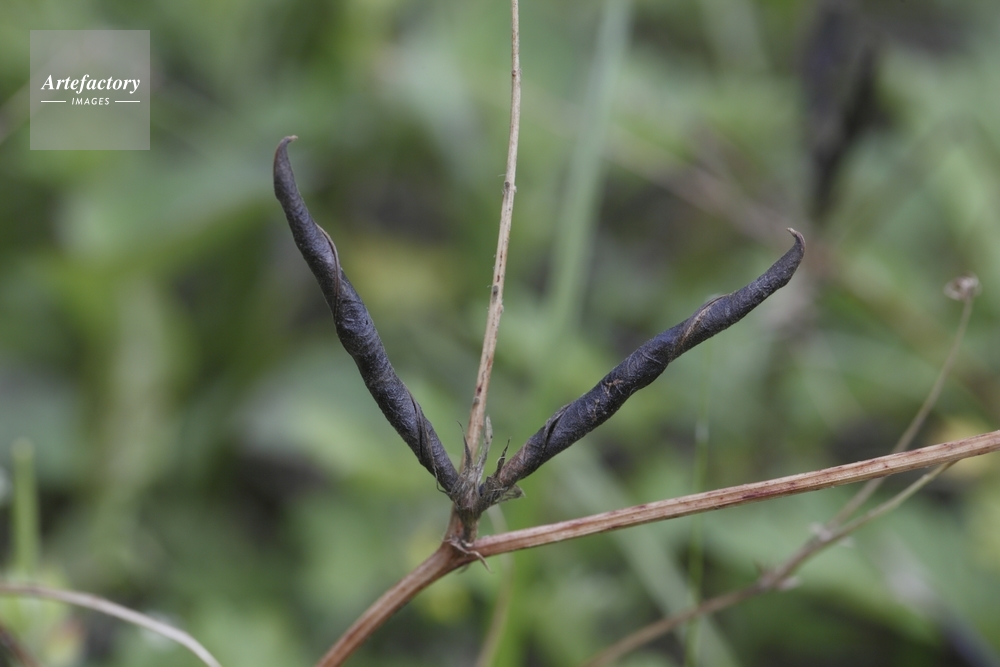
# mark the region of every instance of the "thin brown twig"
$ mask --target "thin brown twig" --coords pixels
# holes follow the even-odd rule
[[[651,624],[629,635],[606,649],[586,663],[583,667],[605,667],[625,655],[690,621],[732,607],[760,594],[786,588],[790,585],[792,575],[809,559],[828,547],[842,540],[863,526],[895,509],[953,464],[953,462],[940,465],[920,478],[898,494],[863,515],[833,531],[826,531],[812,538],[780,566],[762,573],[755,582],[743,588],[711,598],[694,607]]]
[[[981,435],[881,457],[784,477],[653,502],[562,522],[478,538],[469,548],[484,557],[568,540],[657,521],[670,519],[853,483],[952,462],[1000,450],[1000,430]]]
[[[87,608],[118,618],[161,635],[185,647],[199,658],[203,663],[212,667],[220,667],[219,663],[200,643],[187,633],[156,619],[100,597],[90,594],[51,588],[30,584],[18,584],[0,581],[0,595],[21,596],[47,599]]]
[[[711,614],[736,605],[763,592],[758,581],[752,584],[737,590],[705,600],[697,606],[649,625],[625,637],[603,651],[586,663],[583,667],[601,667],[608,664],[667,633],[687,622],[697,618]]]
[[[518,0],[511,0],[512,28],[511,112],[506,170],[503,187],[503,197],[497,247],[485,335],[466,437],[467,446],[475,459],[485,418],[486,402],[495,355],[500,321],[503,310],[503,295],[514,199],[516,191],[515,181],[521,106],[521,72],[519,50],[519,15]]]
[[[918,411],[891,451],[895,453],[909,449],[917,433],[923,425],[937,401],[948,377],[956,361],[971,315],[974,294],[970,293],[963,299],[964,303],[959,325],[948,354],[931,390]],[[865,484],[826,525],[828,529],[839,525],[845,521],[872,496],[882,483],[883,479],[874,479]]]
[[[467,546],[454,538],[445,541],[423,564],[403,578],[370,607],[315,667],[337,667],[395,612],[422,590],[448,573],[466,564],[492,556],[642,524],[833,487],[933,466],[952,463],[963,459],[1000,451],[1000,430],[985,434],[868,460],[780,478],[649,503],[564,522],[482,537]]]
[[[896,509],[904,502],[955,463],[949,462],[938,466],[889,499],[862,515],[844,524],[829,530],[822,530],[808,541],[779,566],[761,575],[757,582],[762,588],[761,592],[773,590],[787,584],[791,576],[809,559],[828,547],[840,541],[870,522]]]
[[[456,568],[476,558],[447,542],[443,542],[436,551],[420,565],[387,591],[363,613],[318,662],[316,667],[336,667],[340,665],[366,641],[368,637],[390,617],[422,590]]]

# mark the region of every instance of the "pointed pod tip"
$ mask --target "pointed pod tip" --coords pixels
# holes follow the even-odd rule
[[[298,138],[294,135],[283,137],[276,149],[273,162],[273,182],[275,195],[282,207],[290,224],[294,225],[294,220],[298,218],[308,222],[306,226],[314,225],[309,216],[297,187],[294,174],[287,151],[287,145]]]
[[[283,161],[287,161],[287,145],[298,138],[296,135],[291,135],[285,137],[280,141],[275,153],[275,162]]]
[[[794,257],[797,259],[794,260],[796,267],[803,257],[805,252],[805,241],[803,235],[793,228],[787,228],[787,231],[792,234],[795,240],[793,247],[786,253],[785,257]]]
[[[273,167],[275,194],[284,207],[287,199],[298,197],[293,173],[287,152],[287,145],[298,138],[295,134],[282,139],[276,149],[274,157]]]

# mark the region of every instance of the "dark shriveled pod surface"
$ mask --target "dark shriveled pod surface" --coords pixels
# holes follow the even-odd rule
[[[801,234],[790,229],[795,244],[765,273],[748,285],[732,293],[712,300],[704,305],[688,319],[645,343],[615,368],[587,393],[555,413],[538,432],[534,434],[516,454],[492,476],[486,479],[480,490],[480,502],[484,509],[501,498],[520,480],[607,420],[637,391],[649,385],[664,371],[669,363],[685,352],[736,323],[792,278],[804,255],[804,240]]]
[[[338,335],[345,349],[354,360],[366,386],[386,418],[412,450],[422,465],[431,472],[442,489],[451,496],[458,480],[458,474],[431,424],[412,395],[394,371],[366,307],[341,268],[336,247],[326,232],[313,221],[298,190],[287,154],[287,145],[297,137],[282,139],[276,151],[274,161],[274,186],[276,196],[284,211],[297,246],[316,278],[333,314]]]

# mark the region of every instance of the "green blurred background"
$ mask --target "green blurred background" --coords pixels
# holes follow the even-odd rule
[[[200,640],[228,667],[311,665],[368,603],[434,549],[448,519],[448,502],[379,413],[336,337],[321,294],[295,248],[271,189],[273,147],[288,133],[300,136],[290,151],[306,201],[338,244],[344,267],[365,299],[393,361],[457,461],[478,361],[499,215],[509,113],[509,7],[504,0],[154,0],[5,0],[0,8],[0,460],[9,482],[11,444],[26,435],[36,447],[42,542],[37,579],[102,595],[178,624]],[[918,445],[994,430],[1000,420],[1000,67],[1000,3],[965,0],[822,2],[783,0],[536,0],[521,7],[524,104],[506,304],[489,407],[498,443],[518,447],[554,410],[586,390],[640,342],[684,318],[706,299],[749,282],[791,244],[785,226],[802,230],[809,244],[806,262],[791,284],[736,327],[682,358],[603,427],[523,483],[527,497],[502,506],[512,528],[875,456],[888,450],[923,400],[946,354],[961,309],[941,288],[961,272],[976,272],[984,284],[956,370]],[[694,636],[661,640],[624,660],[626,665],[1000,665],[1000,457],[964,461],[899,511],[807,565],[795,590],[753,600],[700,625]],[[573,665],[639,626],[690,604],[691,538],[703,551],[701,595],[725,592],[786,557],[844,502],[850,490],[834,490],[537,549],[514,556],[509,619],[494,665]],[[30,152],[27,95],[29,29],[151,29],[154,92],[149,152]],[[375,634],[351,665],[472,665],[507,567],[495,559],[492,575],[476,565],[436,583]],[[0,614],[49,666],[189,666],[197,661],[181,649],[111,619],[54,605],[6,601]],[[0,541],[7,571],[13,569],[7,482]]]

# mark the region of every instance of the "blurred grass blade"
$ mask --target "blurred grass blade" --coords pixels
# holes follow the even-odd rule
[[[592,251],[593,237],[603,180],[603,149],[609,125],[616,83],[628,48],[631,12],[631,0],[607,0],[604,4],[597,40],[596,51],[591,69],[581,123],[578,132],[578,138],[572,154],[553,252],[553,266],[554,284],[549,296],[553,320],[551,332],[553,339],[574,326],[581,307],[585,282],[585,272]]]
[[[702,380],[700,390],[698,413],[695,430],[695,458],[692,477],[692,492],[696,493],[706,489],[710,427],[710,403],[713,360],[712,352],[713,340],[708,340],[702,350]],[[703,515],[692,516],[688,571],[688,587],[692,605],[700,604],[704,569],[704,546]],[[698,665],[698,655],[699,619],[692,619],[685,640],[685,666]]]
[[[38,504],[35,474],[34,448],[31,442],[25,438],[19,438],[12,446],[14,481],[13,514],[13,569],[19,576],[31,577],[37,569],[39,549]]]
[[[488,630],[481,647],[475,663],[475,667],[492,667],[509,618],[515,582],[514,574],[514,559],[512,554],[503,554],[499,559],[501,576]],[[487,515],[490,519],[494,533],[498,534],[509,530],[502,509],[496,505],[487,509]]]
[[[221,667],[220,663],[196,640],[188,634],[163,622],[118,604],[90,594],[49,588],[35,585],[0,582],[0,596],[7,595],[39,598],[57,601],[94,610],[120,619],[156,633],[185,647],[197,656],[202,662],[210,667]]]

